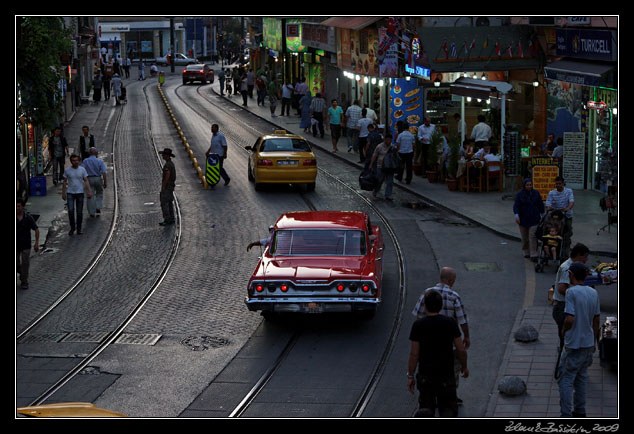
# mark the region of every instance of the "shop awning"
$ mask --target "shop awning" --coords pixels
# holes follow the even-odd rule
[[[484,80],[480,80],[463,77],[460,78],[450,85],[451,93],[457,95],[483,99],[487,99],[491,93],[496,93],[498,92],[504,94],[508,93],[513,88],[510,84],[505,82]]]
[[[587,62],[568,60],[558,60],[544,67],[545,74],[547,79],[562,81],[577,84],[589,86],[600,86],[604,84],[606,80],[606,75],[616,67],[612,64],[596,62]]]
[[[332,17],[327,19],[319,24],[323,26],[327,26],[355,30],[359,30],[364,28],[380,20],[385,17],[356,17],[347,16],[343,17]]]

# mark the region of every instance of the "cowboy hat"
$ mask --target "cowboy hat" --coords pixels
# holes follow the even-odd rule
[[[164,148],[164,150],[158,153],[162,154],[166,154],[170,156],[171,157],[175,157],[175,156],[170,148]]]

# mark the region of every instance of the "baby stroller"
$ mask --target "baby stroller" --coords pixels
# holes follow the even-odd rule
[[[564,243],[564,229],[566,218],[562,211],[552,211],[545,214],[537,227],[535,235],[537,239],[538,247],[538,256],[535,268],[535,272],[542,272],[545,266],[551,261],[556,265],[556,271],[562,261],[565,260],[562,256]]]

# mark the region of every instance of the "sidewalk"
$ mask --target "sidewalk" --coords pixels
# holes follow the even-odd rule
[[[53,229],[55,222],[65,210],[65,203],[61,198],[61,184],[54,186],[52,180],[52,168],[46,175],[46,196],[29,196],[26,206],[27,212],[38,216],[37,223],[40,233],[40,246],[45,245],[49,231]],[[100,140],[101,136],[100,132],[95,132],[93,128],[106,102],[103,101],[98,104],[89,103],[77,107],[75,113],[72,117],[64,126],[63,132],[69,146],[69,150],[71,154],[77,150],[78,153],[78,138],[82,133],[82,128],[85,124],[91,128],[90,132],[94,134],[96,139]],[[67,168],[70,164],[67,157],[66,164]],[[101,153],[99,157],[104,157]],[[97,142],[98,146],[102,144]],[[32,251],[32,255],[36,254]],[[66,222],[67,218],[63,220]]]

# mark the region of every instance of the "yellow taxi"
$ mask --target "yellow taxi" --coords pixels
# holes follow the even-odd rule
[[[70,417],[87,418],[118,417],[128,417],[120,413],[110,410],[97,407],[94,404],[85,402],[68,402],[64,403],[60,403],[23,407],[17,408],[17,416],[19,417],[72,418]]]
[[[248,175],[249,181],[254,182],[257,191],[263,184],[306,184],[307,191],[314,191],[317,173],[317,161],[309,143],[301,136],[289,133],[285,130],[275,130],[274,133],[259,137],[253,146],[245,146],[245,150],[249,151],[248,168]]]

